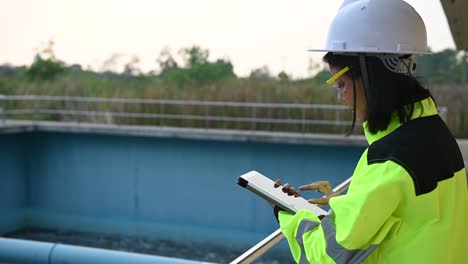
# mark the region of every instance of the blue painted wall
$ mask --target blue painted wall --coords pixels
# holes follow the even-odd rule
[[[123,136],[111,136],[84,134],[46,133],[29,133],[19,137],[28,137],[26,180],[25,172],[19,169],[21,159],[15,159],[16,163],[9,163],[11,174],[10,178],[23,193],[10,204],[21,207],[26,202],[28,207],[27,220],[30,225],[57,228],[70,228],[87,231],[116,232],[171,238],[205,240],[228,244],[253,244],[276,229],[277,225],[269,206],[255,195],[236,185],[236,177],[251,170],[256,170],[272,178],[281,178],[286,182],[298,185],[326,179],[336,185],[351,175],[363,149],[362,147],[350,147],[251,143]],[[22,146],[18,146],[17,157],[22,151]],[[24,196],[24,185],[28,188]],[[10,142],[3,137],[4,142]]]
[[[0,233],[13,230],[22,226],[23,226],[23,210],[26,206],[26,198],[27,194],[26,189],[26,167],[26,151],[25,147],[27,143],[27,137],[21,134],[17,135],[13,134],[9,134],[0,136],[0,206]]]

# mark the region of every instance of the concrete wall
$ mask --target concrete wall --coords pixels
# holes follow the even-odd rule
[[[23,215],[27,197],[26,187],[27,181],[26,176],[27,172],[25,147],[27,143],[27,137],[22,134],[10,134],[0,136],[0,180],[0,233],[13,230],[22,227],[24,223],[23,219],[24,219]]]
[[[266,202],[235,184],[238,176],[253,169],[273,178],[280,178],[297,186],[317,180],[329,179],[335,185],[350,176],[363,148],[351,147],[249,143],[197,140],[168,139],[160,138],[69,134],[61,133],[33,133],[29,160],[29,222],[36,226],[94,231],[120,232],[160,237],[218,241],[220,240],[235,244],[246,242],[251,243],[260,239],[277,228],[277,224]]]
[[[30,132],[16,135],[1,135],[0,141],[4,151],[0,152],[3,177],[1,211],[14,213],[8,220],[2,218],[0,226],[11,230],[11,223],[21,223],[14,214],[19,208],[28,207],[25,216],[26,225],[35,227],[56,228],[140,235],[163,238],[190,240],[205,240],[228,245],[247,245],[256,243],[278,227],[270,207],[261,199],[236,184],[236,177],[251,170],[256,170],[272,178],[279,178],[296,186],[318,180],[329,179],[334,186],[350,176],[364,147],[241,142],[165,138],[48,132]]]

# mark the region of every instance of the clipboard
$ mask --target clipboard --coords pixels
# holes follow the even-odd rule
[[[328,212],[317,206],[308,202],[308,201],[301,197],[294,197],[282,192],[281,188],[274,188],[274,181],[256,171],[251,171],[238,177],[237,183],[241,186],[251,191],[265,199],[273,203],[279,207],[283,210],[293,214],[297,213],[300,210],[308,210],[315,214],[317,217],[321,215],[327,215]]]

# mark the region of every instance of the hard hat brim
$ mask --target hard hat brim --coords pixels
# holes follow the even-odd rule
[[[429,51],[404,50],[406,51],[386,50],[354,50],[332,49],[309,49],[306,51],[313,52],[322,52],[326,53],[328,52],[337,53],[345,55],[349,55],[370,54],[368,55],[375,54],[399,54],[404,55],[409,54],[420,55],[424,55],[431,54],[432,52],[428,50]]]

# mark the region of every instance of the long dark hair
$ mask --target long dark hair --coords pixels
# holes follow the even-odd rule
[[[412,76],[393,72],[387,69],[381,60],[374,56],[366,56],[365,58],[367,71],[368,87],[366,85],[364,90],[367,104],[367,126],[369,131],[373,134],[387,129],[392,117],[392,113],[396,113],[401,123],[411,120],[414,110],[414,103],[428,97],[432,97],[429,91],[422,86],[419,81]],[[358,56],[352,56],[336,54],[329,52],[324,56],[323,60],[332,67],[343,68],[349,65],[350,69],[346,74],[353,79],[354,84],[356,79],[362,79],[361,64]],[[350,131],[354,130],[356,114],[354,110],[353,124]],[[354,109],[356,104],[356,94],[354,90]]]

